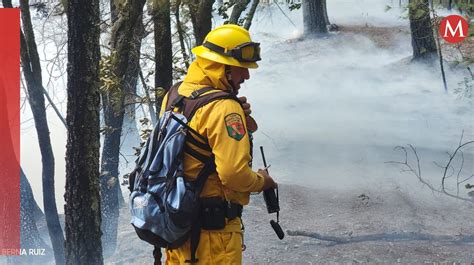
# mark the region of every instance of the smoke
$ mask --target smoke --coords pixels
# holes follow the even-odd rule
[[[421,185],[408,173],[400,174],[400,169],[386,161],[404,161],[404,155],[393,150],[394,146],[411,144],[417,147],[420,156],[423,176],[439,185],[443,170],[432,163],[445,164],[449,158],[445,152],[453,152],[457,146],[462,132],[466,141],[474,139],[473,110],[469,102],[459,98],[451,93],[468,71],[447,71],[449,92],[444,92],[439,66],[408,64],[412,52],[407,20],[402,19],[398,8],[384,12],[385,4],[374,1],[359,1],[356,6],[350,1],[328,1],[329,20],[349,29],[320,39],[291,38],[291,30],[301,32],[302,22],[297,20],[296,27],[289,25],[283,27],[285,19],[274,20],[276,31],[263,34],[263,23],[253,28],[254,38],[262,42],[263,52],[260,68],[251,72],[251,79],[244,84],[241,93],[249,98],[260,129],[255,135],[255,146],[263,145],[266,149],[267,160],[272,164],[271,172],[279,182],[334,189],[401,187],[420,189]],[[474,162],[473,147],[465,150],[464,175],[472,171]],[[368,36],[349,32],[352,28],[366,33],[374,26],[387,28]],[[374,40],[377,34],[384,34],[392,40],[381,47]],[[254,158],[254,165],[261,165],[261,160],[257,152]]]
[[[447,158],[445,152],[454,150],[464,129],[464,139],[470,140],[474,138],[472,105],[443,90],[441,77],[438,68],[406,64],[411,52],[408,24],[403,7],[398,9],[398,1],[365,0],[361,1],[332,0],[327,2],[330,22],[349,29],[322,39],[302,40],[303,22],[301,10],[289,11],[284,4],[280,4],[281,10],[274,5],[268,6],[261,5],[257,11],[251,30],[252,37],[262,45],[263,59],[258,70],[251,70],[251,79],[244,83],[240,94],[248,96],[260,128],[255,135],[255,146],[264,145],[271,166],[271,172],[279,182],[334,188],[367,187],[391,185],[414,184],[414,177],[399,173],[399,169],[383,162],[404,159],[403,155],[392,150],[394,146],[412,144],[419,148],[424,174],[436,182],[442,171],[431,163],[434,161],[445,162]],[[41,159],[31,115],[28,108],[22,114],[21,160],[38,202],[42,202],[41,181]],[[48,116],[56,162],[56,195],[59,205],[64,205],[65,165],[64,157],[67,132],[49,107]],[[55,95],[65,114],[65,79],[57,79]],[[448,84],[451,92],[465,76],[462,72],[448,72]],[[58,51],[53,41],[40,49],[40,56],[47,58]],[[351,30],[356,29],[363,32],[375,27],[387,27],[368,36]],[[465,168],[472,167],[472,150],[467,150]],[[384,31],[390,37],[382,49],[373,39],[385,40]],[[261,165],[261,160],[256,148],[254,165]],[[214,25],[220,25],[223,19],[215,18]],[[43,67],[45,80],[49,74],[47,67]]]

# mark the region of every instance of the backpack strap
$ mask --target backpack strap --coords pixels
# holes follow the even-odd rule
[[[169,89],[168,96],[168,102],[167,100],[166,112],[178,107],[180,112],[185,116],[188,121],[191,120],[198,109],[216,100],[225,99],[232,99],[240,103],[240,102],[236,96],[226,91],[220,91],[203,95],[205,93],[217,89],[210,87],[205,87],[192,92],[190,96],[186,97],[179,95],[178,90],[182,82],[178,82]],[[210,152],[211,148],[207,143],[207,139],[205,138],[196,131],[180,120],[174,119],[189,130],[192,134],[188,134],[187,141],[202,149]],[[205,164],[209,158],[186,146],[185,151],[190,155]],[[206,143],[203,143],[197,140],[196,137],[200,139]]]
[[[179,107],[181,112],[187,119],[189,121],[191,120],[197,110],[213,101],[221,99],[233,99],[241,104],[237,97],[233,94],[228,92],[219,90],[220,91],[204,95],[205,93],[216,89],[212,87],[205,87],[192,92],[190,96],[186,97],[179,95],[178,90],[182,82],[180,81],[175,84],[169,89],[168,94],[168,98],[167,102],[166,111],[172,110],[175,107]]]
[[[184,97],[179,95],[178,90],[179,87],[182,83],[182,81],[180,81],[176,83],[169,89],[167,94],[168,96],[167,102],[165,110],[168,111],[172,110]]]
[[[175,107],[179,107],[180,111],[186,118],[189,122],[191,120],[198,109],[216,100],[225,99],[232,99],[240,103],[238,99],[235,95],[228,92],[222,91],[215,92],[204,95],[205,93],[217,89],[210,87],[205,87],[195,91],[188,97],[181,96],[178,92],[178,88],[181,83],[178,83],[170,89],[168,96],[167,111],[171,110]],[[216,171],[216,167],[213,153],[210,158],[201,154],[187,145],[185,145],[184,151],[203,163],[204,165],[203,169],[199,172],[195,182],[198,189],[197,193],[200,193],[209,175]],[[196,255],[197,248],[199,244],[201,228],[200,217],[197,217],[198,222],[192,226],[190,237],[190,247],[191,255],[190,259],[184,262],[194,264],[198,262]],[[211,152],[211,148],[208,143],[208,140],[180,120],[175,119],[193,133],[187,135],[187,141],[204,150]],[[197,140],[195,137],[196,136],[205,142],[205,144]]]
[[[153,253],[154,261],[154,265],[161,265],[161,261],[162,255],[161,248],[159,246],[155,245],[154,248]]]
[[[240,102],[236,96],[228,92],[219,90],[218,92],[211,93],[193,98],[189,97],[190,98],[184,98],[184,105],[183,114],[188,120],[191,120],[197,110],[202,107],[214,101],[222,99],[232,99],[240,103]],[[208,91],[217,90],[213,88],[205,88],[201,89],[205,92],[201,93],[202,94]],[[194,92],[201,92],[198,90]],[[198,94],[200,93],[195,93]]]
[[[185,260],[185,263],[195,264],[199,261],[196,257],[196,254],[200,239],[201,227],[201,211],[199,211],[199,215],[196,222],[191,229],[190,236],[190,248],[191,256],[189,260]],[[196,182],[198,188],[197,193],[200,193],[208,176],[215,171],[214,155],[210,155],[212,156],[208,159],[203,168],[199,173]]]

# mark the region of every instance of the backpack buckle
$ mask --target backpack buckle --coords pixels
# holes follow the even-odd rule
[[[172,102],[172,105],[171,103],[170,107],[172,111],[175,107],[180,107],[182,105],[182,101],[184,98],[184,96],[180,95]]]
[[[190,96],[191,99],[195,99],[200,96],[200,91],[198,90],[196,90],[192,92]]]

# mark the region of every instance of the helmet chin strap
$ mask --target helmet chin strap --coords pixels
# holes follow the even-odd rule
[[[235,87],[232,81],[231,69],[229,65],[225,65],[225,74],[226,78],[232,89],[232,93],[235,95],[237,95],[237,91],[238,91]]]

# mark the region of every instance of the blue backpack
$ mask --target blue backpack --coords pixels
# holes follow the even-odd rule
[[[191,237],[192,262],[196,261],[194,253],[196,251],[200,232],[199,220],[200,202],[200,193],[208,176],[215,171],[214,155],[207,157],[185,145],[188,141],[205,150],[211,151],[206,138],[191,128],[187,124],[192,118],[197,109],[215,100],[228,98],[238,100],[235,95],[222,91],[201,95],[214,88],[204,88],[196,91],[189,97],[185,97],[178,94],[179,82],[168,91],[168,103],[166,109],[150,136],[138,161],[135,169],[129,176],[130,189],[131,193],[129,203],[132,218],[131,222],[140,238],[156,247],[168,248],[172,249],[180,247]],[[194,181],[188,181],[183,171],[183,159],[184,151],[202,162],[204,166]],[[196,137],[207,143],[198,142]],[[175,107],[179,108],[178,112],[174,112]]]

